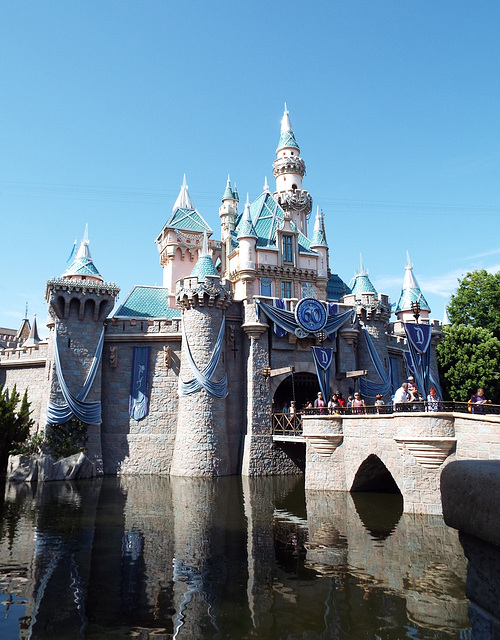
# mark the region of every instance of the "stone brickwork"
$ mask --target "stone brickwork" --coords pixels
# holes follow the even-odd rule
[[[254,303],[245,304],[245,322],[242,327],[246,334],[248,342],[248,354],[246,358],[247,372],[247,412],[242,467],[241,474],[247,476],[296,473],[300,471],[293,461],[279,448],[273,446],[271,426],[271,415],[273,392],[272,382],[263,375],[264,368],[270,367],[269,356],[269,343],[270,337],[267,324],[259,322],[256,316]],[[280,351],[273,351],[273,355],[276,359],[273,364],[290,363],[290,357],[279,357]]]
[[[363,464],[371,456],[376,456],[391,474],[403,496],[405,512],[436,514],[441,513],[440,487],[440,477],[443,467],[454,459],[466,458],[497,459],[500,436],[500,418],[496,416],[479,416],[447,413],[429,414],[398,413],[390,415],[330,416],[303,416],[303,431],[306,442],[306,488],[311,489],[350,491]]]
[[[500,490],[500,461],[482,460],[457,460],[447,466],[442,475],[441,484],[444,517],[447,524],[459,531],[461,543],[468,561],[467,571],[466,594],[470,600],[469,615],[473,640],[497,640],[500,636],[500,618],[498,605],[500,593],[500,523],[498,505],[498,497]]]
[[[47,356],[48,344],[44,342],[36,346],[25,348],[21,347],[2,351],[0,367],[0,384],[11,390],[15,385],[22,398],[23,394],[27,390],[32,413],[31,418],[35,421],[34,430],[38,428],[38,424],[44,424],[47,405],[46,390],[50,370],[47,364]]]

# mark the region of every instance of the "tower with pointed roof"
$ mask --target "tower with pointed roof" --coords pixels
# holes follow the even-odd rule
[[[222,281],[211,258],[205,233],[202,249],[191,274],[177,282],[176,301],[182,312],[182,344],[179,375],[179,396],[177,429],[170,473],[176,476],[222,476],[236,473],[237,456],[230,446],[229,421],[227,417],[227,403],[224,382],[227,376],[224,351],[225,339],[225,312],[232,301],[232,291],[229,283]]]
[[[231,186],[230,177],[228,176],[225,190],[222,199],[222,204],[219,209],[219,215],[221,223],[221,262],[223,266],[223,276],[228,277],[228,273],[224,266],[228,264],[226,257],[232,252],[232,234],[234,231],[238,214],[238,206],[239,198],[235,185],[234,190]]]
[[[360,370],[370,370],[373,366],[366,341],[360,337],[360,329],[364,329],[370,334],[377,352],[382,362],[387,361],[387,345],[385,336],[391,313],[391,306],[389,298],[386,294],[378,293],[369,277],[369,272],[363,264],[362,254],[360,254],[359,268],[349,284],[351,292],[343,297],[343,303],[352,305],[356,311],[356,327],[345,327],[339,331],[342,341],[339,351],[342,359],[347,360],[351,358],[356,364],[356,368]]]
[[[280,137],[276,151],[276,159],[273,164],[273,171],[276,182],[276,191],[274,195],[284,211],[290,214],[292,221],[300,232],[307,236],[307,223],[312,207],[312,199],[309,193],[302,188],[302,180],[306,171],[305,162],[300,156],[300,150],[290,121],[289,112],[286,103],[282,120]]]
[[[413,273],[413,265],[410,259],[409,252],[407,252],[407,261],[405,267],[405,272],[402,289],[399,299],[394,312],[399,321],[406,322],[414,322],[414,311],[412,304],[418,303],[420,311],[420,319],[427,322],[431,310],[427,302]]]
[[[105,282],[96,267],[90,253],[87,227],[79,250],[73,262],[59,278],[53,278],[46,283],[46,297],[49,307],[49,317],[47,325],[50,330],[47,367],[50,374],[46,396],[46,404],[64,405],[66,401],[61,389],[63,381],[59,379],[58,366],[69,393],[77,399],[82,390],[97,352],[106,319],[112,310],[120,289],[115,283]],[[95,464],[98,472],[102,472],[103,466],[100,431],[100,423],[88,426],[88,455]],[[101,402],[101,365],[99,364],[95,379],[84,401],[91,402]],[[56,340],[59,364],[57,365],[55,346]]]
[[[175,309],[175,287],[178,280],[190,273],[197,260],[201,250],[205,233],[210,237],[213,232],[211,228],[196,208],[189,193],[185,174],[180,191],[172,209],[172,212],[156,239],[157,246],[160,258],[160,263],[163,269],[163,285],[167,291],[169,306]],[[212,248],[216,250],[216,258],[220,257],[220,243],[215,243]]]

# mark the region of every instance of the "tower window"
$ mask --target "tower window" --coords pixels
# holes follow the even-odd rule
[[[271,297],[272,295],[272,280],[267,278],[261,278],[260,281],[260,295],[265,296]]]
[[[292,190],[296,190],[297,189],[297,185],[296,184],[292,184]]]
[[[283,298],[291,298],[292,296],[292,282],[290,281],[282,281],[281,289],[282,297]]]
[[[282,239],[282,252],[283,262],[293,262],[292,241],[292,237],[285,235]]]

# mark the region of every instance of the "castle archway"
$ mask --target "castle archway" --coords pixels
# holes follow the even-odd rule
[[[284,406],[290,407],[290,402],[295,398],[296,406],[299,410],[304,407],[308,401],[314,402],[320,389],[317,377],[315,374],[307,372],[294,372],[292,381],[292,375],[290,375],[283,380],[276,389],[273,400],[273,404],[275,411],[281,411]]]

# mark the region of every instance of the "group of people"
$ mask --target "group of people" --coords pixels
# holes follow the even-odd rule
[[[443,403],[434,387],[430,388],[426,399],[422,396],[414,382],[414,378],[410,376],[407,382],[403,383],[393,396],[394,411],[422,411],[437,412],[443,410]],[[342,414],[347,412],[353,414],[365,414],[366,403],[359,392],[354,393],[354,396],[349,396],[346,402],[341,392],[334,393],[327,404],[324,398],[322,392],[318,392],[317,397],[313,403],[306,399],[303,409],[316,409],[321,414]],[[478,388],[476,393],[468,400],[468,411],[474,413],[484,413],[484,405],[492,402],[484,397],[484,389]],[[379,408],[386,405],[381,394],[377,394],[375,402],[378,412],[384,411]],[[293,416],[297,411],[296,402],[292,400],[289,411]],[[283,411],[287,412],[286,406]]]
[[[399,411],[406,410],[423,411],[425,406],[429,412],[439,412],[442,408],[442,401],[438,396],[435,388],[431,387],[426,398],[420,393],[416,385],[412,376],[410,376],[407,382],[403,383],[394,395],[393,399],[394,409]]]
[[[353,396],[349,396],[347,402],[343,397],[341,392],[334,393],[328,403],[325,402],[322,392],[318,392],[316,399],[313,406],[306,408],[312,408],[319,409],[319,413],[339,414],[344,413],[346,409],[351,409],[351,413],[364,413],[365,403],[358,391]]]

